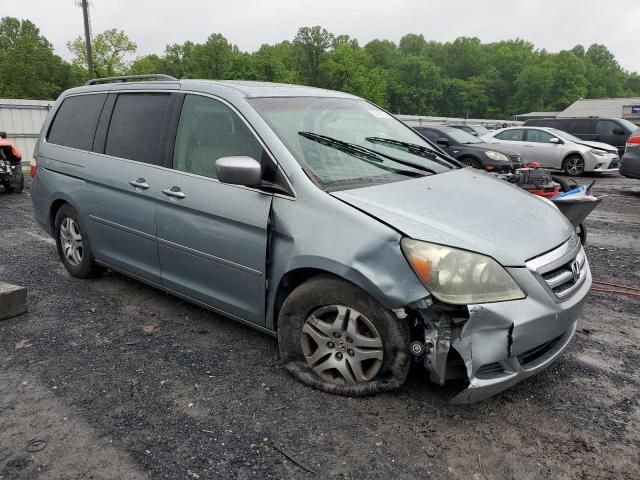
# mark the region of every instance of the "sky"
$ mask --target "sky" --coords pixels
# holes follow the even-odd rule
[[[612,3],[601,0],[367,0],[172,0],[91,0],[91,21],[94,35],[109,28],[123,29],[138,46],[137,54],[162,53],[166,45],[185,41],[204,42],[210,33],[222,33],[229,41],[245,51],[255,51],[261,44],[293,39],[299,27],[320,25],[335,34],[346,34],[359,40],[362,45],[375,38],[397,41],[406,33],[423,34],[427,40],[451,41],[460,36],[477,37],[486,42],[520,38],[530,41],[537,47],[553,51],[571,48],[577,44],[588,45],[598,43],[606,45],[626,70],[640,71],[640,48],[636,47],[640,39],[640,0],[618,0]],[[28,19],[35,23],[54,46],[56,53],[67,59],[71,58],[65,43],[83,33],[82,13],[75,0],[0,0],[0,15]]]

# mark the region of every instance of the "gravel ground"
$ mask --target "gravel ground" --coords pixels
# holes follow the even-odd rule
[[[422,372],[415,368],[407,384],[397,392],[359,399],[330,396],[295,382],[279,365],[276,340],[112,272],[90,282],[70,278],[57,258],[53,243],[34,223],[28,189],[21,195],[0,193],[0,279],[29,287],[29,313],[0,323],[0,479],[317,478],[385,479],[400,478],[502,479],[591,478],[640,479],[640,302],[637,298],[591,292],[571,350],[548,370],[489,400],[470,406],[454,407],[446,404],[448,391],[429,383]],[[589,236],[588,254],[595,279],[638,286],[640,282],[640,182],[618,177],[598,178],[596,193],[608,195],[588,220]]]

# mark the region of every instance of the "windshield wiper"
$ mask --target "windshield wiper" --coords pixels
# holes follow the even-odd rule
[[[450,167],[452,162],[441,162],[442,154],[434,149],[427,147],[411,143],[390,139],[378,137],[367,137],[366,140],[372,143],[379,144],[398,149],[433,161],[444,166]],[[405,163],[410,164],[410,161]]]
[[[366,161],[372,161],[378,163],[382,163],[386,159],[393,161],[402,165],[435,174],[436,172],[422,165],[402,160],[396,158],[359,145],[347,142],[323,135],[318,134],[311,132],[301,131],[297,133],[303,137],[329,147],[343,152]],[[393,168],[377,165],[379,167],[389,171],[393,171],[406,174],[407,172]]]

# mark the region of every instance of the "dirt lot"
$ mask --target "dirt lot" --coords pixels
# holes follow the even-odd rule
[[[487,479],[590,478],[640,479],[640,299],[592,292],[570,351],[547,371],[483,403],[458,408],[445,404],[448,392],[429,383],[417,368],[401,391],[362,399],[343,398],[321,393],[297,383],[279,366],[276,340],[111,272],[93,282],[72,279],[59,262],[52,241],[34,224],[28,190],[19,196],[0,193],[0,279],[29,287],[29,313],[0,323],[0,479],[293,478],[416,478]],[[588,222],[590,239],[587,251],[595,279],[638,286],[640,282],[640,182],[616,177],[599,179],[596,192],[609,194]]]

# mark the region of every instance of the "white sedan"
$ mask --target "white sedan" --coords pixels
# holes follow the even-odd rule
[[[579,176],[586,172],[612,172],[618,170],[620,160],[617,148],[604,143],[584,141],[568,133],[553,128],[537,127],[512,127],[494,131],[482,137],[485,142],[506,144],[519,152],[523,162],[538,162],[541,166],[552,169],[563,170],[570,176]]]

